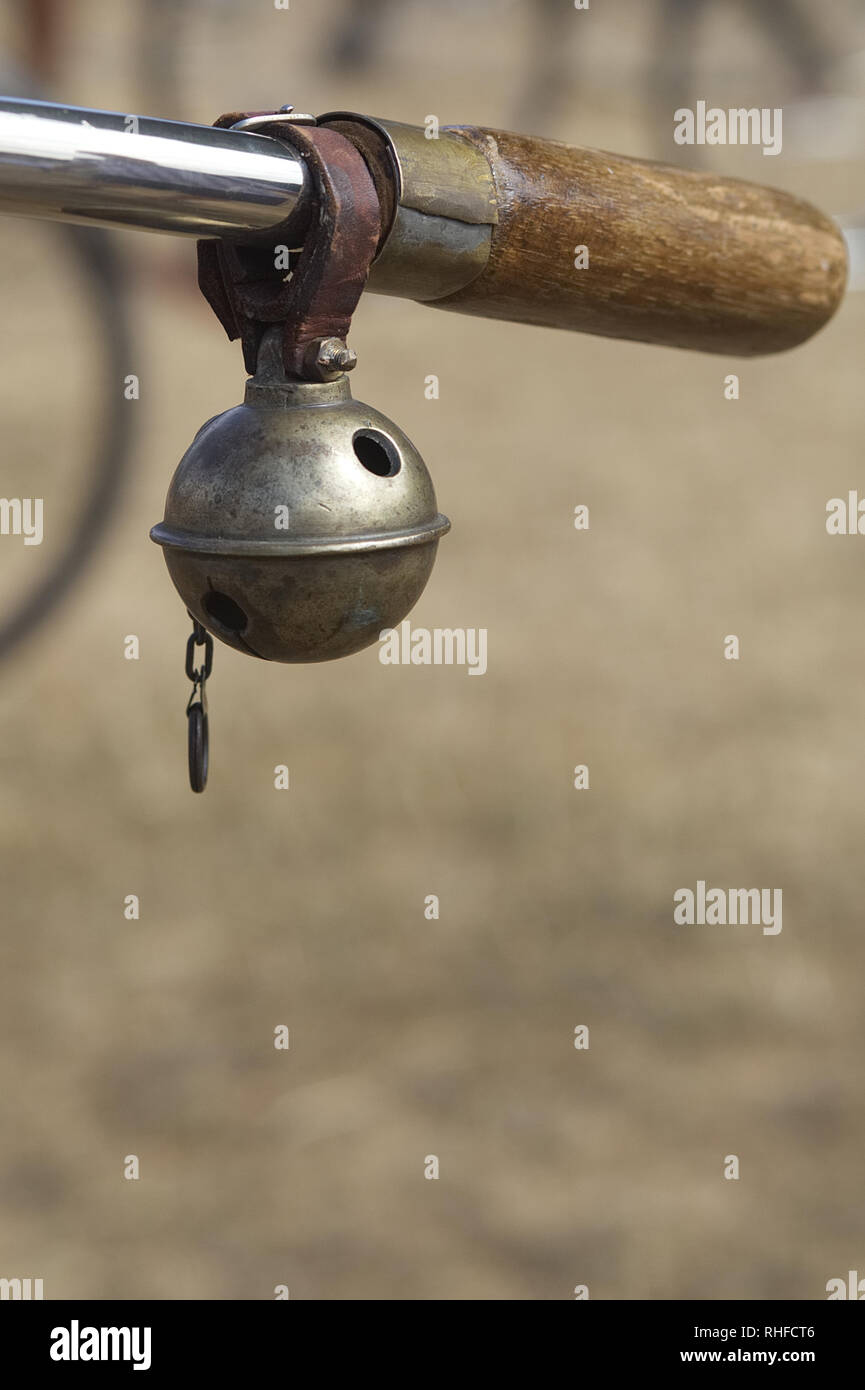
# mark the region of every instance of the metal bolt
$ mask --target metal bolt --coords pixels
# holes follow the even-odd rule
[[[330,338],[322,341],[319,346],[316,364],[320,369],[327,371],[351,371],[357,364],[357,354],[339,338]]]

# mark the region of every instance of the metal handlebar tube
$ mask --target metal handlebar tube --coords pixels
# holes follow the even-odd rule
[[[34,101],[0,98],[0,213],[126,227],[197,237],[248,239],[286,224],[301,240],[309,213],[308,180],[303,163],[288,145],[258,134]]]

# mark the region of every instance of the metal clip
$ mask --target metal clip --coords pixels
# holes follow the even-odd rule
[[[280,125],[291,124],[318,125],[317,117],[307,113],[295,113],[293,105],[285,105],[276,112],[268,113],[256,113],[245,117],[230,126],[230,130],[253,131],[266,131],[267,126],[276,124]]]

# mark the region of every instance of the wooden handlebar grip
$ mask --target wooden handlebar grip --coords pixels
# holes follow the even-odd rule
[[[469,285],[434,302],[435,308],[715,353],[749,356],[785,350],[800,344],[827,322],[844,296],[847,252],[838,225],[811,205],[787,193],[750,183],[534,138],[470,127],[448,128],[483,152],[490,162],[498,209],[489,261]],[[577,247],[588,248],[588,268],[576,269]]]

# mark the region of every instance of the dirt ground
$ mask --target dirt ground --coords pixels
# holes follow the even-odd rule
[[[281,1284],[297,1299],[559,1300],[586,1284],[593,1299],[823,1299],[828,1279],[865,1268],[862,870],[865,539],[826,536],[826,500],[862,489],[864,300],[855,294],[812,344],[768,360],[729,360],[468,319],[369,295],[355,320],[355,394],[393,416],[422,449],[452,527],[412,624],[489,630],[489,672],[381,665],[375,648],[346,662],[305,668],[262,665],[218,646],[211,688],[212,778],[203,798],[186,787],[184,650],[189,623],[149,536],[174,466],[202,421],[241,399],[243,366],[194,288],[194,244],[131,233],[119,237],[128,260],[138,347],[116,374],[140,376],[134,472],[108,542],[65,608],[0,672],[0,1040],[0,1277],[43,1277],[47,1298],[270,1299]],[[530,128],[527,56],[544,36],[532,6],[405,5],[368,70],[336,71],[326,60],[340,8],[294,0],[287,14],[262,3],[194,10],[179,35],[177,109],[155,106],[141,60],[141,6],[71,4],[54,96],[70,102],[209,122],[225,109],[282,104]],[[9,219],[0,226],[0,277],[5,335],[0,391],[4,496],[44,496],[47,534],[41,548],[0,540],[4,607],[51,563],[81,502],[95,419],[94,325],[55,228]],[[558,137],[644,156],[673,150],[645,95],[652,8],[628,3],[569,14],[568,91],[541,128]],[[696,93],[725,105],[795,102],[796,80],[744,5],[710,16],[696,59]],[[837,214],[865,206],[865,167],[828,125],[823,159],[718,149],[710,167],[787,187]],[[672,894],[696,883],[783,888],[783,929],[674,927]],[[864,36],[852,4],[823,13],[839,57],[835,90],[849,94]],[[590,766],[590,791],[573,790],[574,765]],[[726,373],[740,374],[741,399],[723,399]],[[573,530],[576,504],[591,507],[590,531]],[[291,790],[274,791],[273,768],[289,765]],[[722,659],[728,633],[740,636],[741,660]],[[140,896],[140,921],[123,918],[126,895]],[[123,659],[127,634],[140,638],[140,661]],[[440,896],[440,919],[425,920],[426,895]],[[724,1180],[726,1156],[739,1156],[740,1180]],[[423,395],[428,374],[440,375],[440,400]],[[291,1029],[288,1052],[272,1045],[279,1024]],[[591,1029],[588,1052],[572,1045],[579,1024]],[[126,1156],[139,1157],[140,1180],[124,1179]],[[426,1156],[439,1157],[439,1180],[424,1180]],[[7,53],[19,41],[6,14]]]

